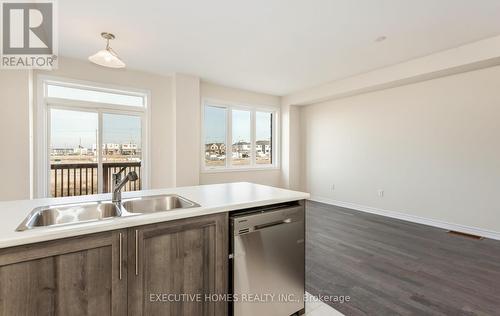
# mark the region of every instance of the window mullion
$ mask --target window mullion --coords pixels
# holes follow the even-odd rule
[[[226,142],[226,168],[230,168],[232,165],[232,108],[228,106],[226,111],[227,119]]]
[[[251,134],[250,138],[251,146],[251,165],[253,168],[256,164],[256,111],[255,109],[251,111],[251,117],[250,121],[251,127]]]
[[[271,112],[271,120],[270,125],[271,133],[270,137],[271,137],[269,144],[270,148],[269,152],[271,165],[276,167],[276,159],[277,155],[276,154],[277,152],[275,147],[276,141],[276,136],[277,117],[276,112]]]
[[[42,195],[37,197],[47,197],[50,195],[51,181],[51,172],[50,155],[50,151],[52,139],[51,128],[52,121],[51,120],[51,108],[47,105],[44,107],[45,111],[45,123],[43,127],[44,129],[43,133],[46,133],[46,141],[44,145],[44,168],[47,168],[45,173],[46,177]],[[56,173],[54,177],[57,177]],[[57,188],[54,189],[57,190]]]
[[[102,148],[103,140],[102,142],[103,120],[103,114],[101,110],[99,110],[98,113],[98,126],[96,144],[97,150],[96,148],[97,162],[98,164],[97,171],[98,193],[102,193],[104,192],[103,187],[104,178],[103,171],[103,167],[102,162],[103,164],[102,155]]]

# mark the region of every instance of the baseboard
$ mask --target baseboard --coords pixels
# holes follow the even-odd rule
[[[421,224],[440,228],[479,236],[496,240],[500,240],[500,232],[499,232],[473,227],[432,219],[417,216],[399,212],[386,210],[368,206],[361,205],[353,203],[340,201],[324,197],[311,195],[310,200],[323,203],[369,213],[388,217],[406,221]]]

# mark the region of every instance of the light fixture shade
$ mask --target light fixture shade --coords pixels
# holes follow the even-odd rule
[[[113,68],[123,68],[126,66],[124,62],[109,48],[98,51],[96,54],[95,54],[89,57],[89,61],[101,66]]]

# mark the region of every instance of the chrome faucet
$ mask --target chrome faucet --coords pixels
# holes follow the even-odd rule
[[[128,181],[134,181],[138,179],[137,173],[134,171],[129,172],[122,180],[121,175],[123,171],[124,171],[126,167],[123,167],[119,172],[112,174],[112,202],[116,203],[120,203],[121,201],[121,190],[125,185]]]

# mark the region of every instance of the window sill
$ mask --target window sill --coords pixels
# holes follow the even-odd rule
[[[273,167],[259,167],[239,168],[223,168],[217,169],[219,168],[209,169],[203,169],[202,168],[201,173],[205,174],[214,173],[219,173],[238,172],[242,172],[263,171],[276,171],[280,170],[280,167],[276,166],[271,166]]]

